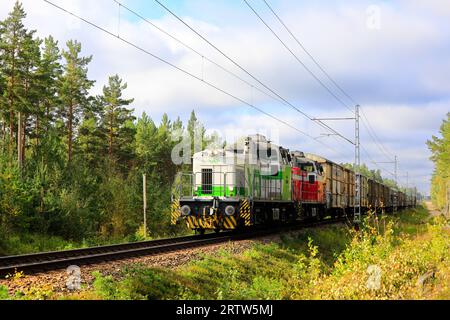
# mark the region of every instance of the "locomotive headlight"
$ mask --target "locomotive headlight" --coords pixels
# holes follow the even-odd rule
[[[183,205],[185,206],[181,207],[181,215],[184,216],[188,216],[191,212],[191,208],[187,205]]]
[[[227,216],[231,216],[235,214],[235,207],[230,205],[225,208],[225,213]]]

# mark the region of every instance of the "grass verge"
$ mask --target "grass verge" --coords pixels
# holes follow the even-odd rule
[[[450,234],[447,220],[440,218],[431,219],[424,208],[420,207],[392,216],[377,217],[367,216],[359,233],[342,225],[329,226],[309,229],[283,236],[281,243],[257,244],[239,256],[223,251],[172,270],[135,266],[123,271],[123,279],[119,281],[97,274],[93,290],[63,297],[67,299],[288,299],[450,299]],[[4,291],[0,287],[0,297]]]

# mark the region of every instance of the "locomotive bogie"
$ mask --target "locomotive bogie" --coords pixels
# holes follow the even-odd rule
[[[251,226],[250,205],[247,199],[228,199],[222,200],[218,198],[211,199],[183,199],[179,201],[179,205],[174,209],[179,212],[174,214],[179,217],[175,223],[178,223],[184,220],[189,228],[195,230],[230,230],[245,226]],[[186,212],[183,212],[183,208],[185,208]]]

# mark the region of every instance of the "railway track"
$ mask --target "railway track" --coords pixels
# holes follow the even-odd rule
[[[59,251],[13,256],[0,257],[0,277],[19,272],[23,272],[26,274],[32,274],[55,270],[64,269],[72,265],[80,266],[100,263],[136,257],[161,254],[191,248],[206,246],[208,245],[254,238],[277,233],[296,230],[303,228],[349,221],[345,218],[339,219],[329,219],[318,222],[305,222],[289,225],[280,226],[269,230],[265,229],[254,229],[244,232],[226,232],[215,234],[197,235],[173,238],[140,242],[86,248],[71,250]]]

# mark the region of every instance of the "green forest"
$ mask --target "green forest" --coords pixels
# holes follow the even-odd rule
[[[23,23],[26,13],[18,1],[7,17],[0,25],[0,255],[52,249],[61,249],[71,245],[89,245],[113,241],[134,241],[143,237],[142,188],[142,173],[147,174],[148,228],[150,237],[167,236],[181,231],[169,226],[170,189],[179,168],[171,160],[172,147],[179,142],[173,140],[172,133],[176,131],[192,136],[198,128],[204,134],[204,130],[193,111],[186,127],[179,118],[171,121],[166,114],[158,125],[145,113],[139,118],[134,117],[133,98],[126,96],[127,83],[117,75],[110,75],[101,95],[93,96],[89,94],[95,83],[88,76],[88,68],[94,57],[82,55],[82,44],[73,39],[62,45],[49,36],[44,39],[37,38],[35,30],[28,30]]]
[[[29,30],[23,24],[26,14],[20,2],[16,2],[6,19],[0,22],[0,255],[52,250],[114,242],[140,240],[144,238],[142,206],[142,174],[147,174],[148,222],[148,235],[152,238],[175,235],[187,232],[182,227],[170,226],[170,205],[171,189],[177,172],[184,168],[171,162],[172,149],[184,136],[193,138],[195,133],[200,132],[205,145],[218,140],[216,135],[206,136],[204,128],[193,111],[188,122],[184,125],[180,118],[170,119],[165,113],[160,123],[156,123],[146,114],[136,117],[133,107],[134,97],[127,97],[127,81],[116,74],[111,74],[100,95],[90,94],[96,82],[89,78],[88,71],[94,57],[82,55],[82,44],[74,39],[62,45],[51,36],[41,39],[36,34],[36,30]],[[447,118],[441,129],[443,139],[435,137],[429,143],[436,166],[433,182],[432,197],[441,209],[445,206],[449,181],[449,126]],[[365,166],[361,166],[362,173],[382,182],[380,171],[371,171]],[[384,179],[385,184],[395,185],[395,181]]]
[[[432,179],[431,196],[433,203],[441,210],[448,214],[450,213],[450,111],[447,115],[447,119],[444,120],[440,128],[441,138],[434,136],[427,143],[432,155],[431,160],[435,163],[435,168]]]

